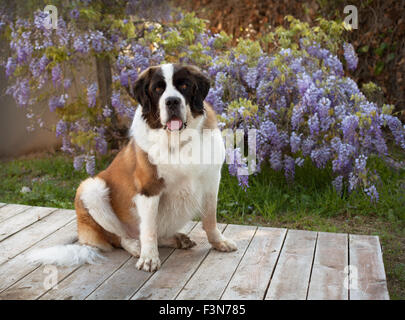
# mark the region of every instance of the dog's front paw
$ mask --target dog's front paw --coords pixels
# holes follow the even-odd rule
[[[159,269],[161,265],[160,259],[158,255],[141,255],[136,265],[137,269],[149,272],[153,272]]]
[[[236,251],[237,249],[236,243],[233,241],[225,238],[221,240],[216,242],[212,242],[211,244],[213,248],[219,251],[223,252],[227,252]]]

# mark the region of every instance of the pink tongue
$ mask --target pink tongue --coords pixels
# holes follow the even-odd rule
[[[181,120],[179,119],[175,119],[177,120],[170,120],[167,124],[168,129],[173,131],[174,130],[180,130],[180,128],[181,128],[183,124]]]

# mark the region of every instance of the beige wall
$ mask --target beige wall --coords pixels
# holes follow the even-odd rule
[[[26,129],[28,121],[22,108],[17,107],[12,96],[5,95],[5,91],[7,86],[7,80],[5,76],[4,68],[0,67],[0,159],[8,158],[18,156],[32,152],[48,150],[52,150],[60,144],[60,140],[56,138],[54,133],[42,129],[38,129],[33,132],[28,132]],[[49,111],[45,111],[44,120],[47,125],[55,123],[55,116]]]

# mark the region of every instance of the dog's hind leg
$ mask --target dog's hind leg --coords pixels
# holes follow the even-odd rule
[[[132,255],[137,258],[139,258],[141,250],[140,242],[138,239],[128,238],[122,238],[120,243],[122,247],[123,248]]]
[[[207,193],[205,196],[204,209],[202,216],[202,222],[203,228],[207,235],[208,240],[214,249],[224,252],[229,252],[237,250],[237,247],[234,241],[231,240],[224,237],[219,229],[218,230],[217,223],[216,214],[217,198],[216,194],[212,194]]]
[[[99,177],[86,179],[80,186],[77,192],[75,203],[78,227],[78,237],[80,243],[96,247],[105,250],[110,250],[113,245],[119,247],[121,244],[120,238],[126,238],[127,236],[124,227],[111,208],[109,196],[109,190],[104,180]]]
[[[197,244],[192,240],[185,234],[181,233],[176,233],[175,235],[171,237],[161,238],[158,239],[158,245],[162,247],[169,247],[181,249],[188,249],[193,247]]]

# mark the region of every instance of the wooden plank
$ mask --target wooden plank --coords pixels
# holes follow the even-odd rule
[[[6,239],[0,243],[0,264],[14,257],[36,243],[62,227],[75,218],[75,210],[68,210],[60,209],[50,215]]]
[[[348,278],[346,274],[348,263],[348,234],[343,234],[319,232],[318,237],[315,254],[313,267],[308,292],[308,300],[348,300]]]
[[[19,255],[5,263],[0,266],[0,292],[4,291],[4,290],[12,285],[30,273],[37,268],[34,264],[27,263],[26,256],[28,254],[33,250],[40,248],[50,247],[55,245],[64,244],[70,243],[77,238],[77,230],[76,221],[71,222],[46,238],[37,243],[22,254]]]
[[[350,277],[349,296],[350,300],[389,300],[389,294],[387,288],[386,279],[380,243],[378,236],[353,235],[349,235],[349,249]]]
[[[58,288],[48,291],[47,293],[40,297],[40,299],[75,299],[79,300],[84,299],[87,297],[103,284],[111,275],[121,268],[124,264],[130,260],[130,254],[123,250],[119,249],[116,249],[111,252],[105,253],[106,259],[102,264],[96,265],[84,265],[76,270],[65,268],[61,270],[64,274],[71,272],[68,276],[58,284]]]
[[[278,300],[305,300],[306,298],[311,271],[317,236],[316,232],[297,230],[288,230],[285,242],[283,247],[266,296],[265,299]]]
[[[282,247],[287,230],[279,228],[269,228],[259,227],[243,258],[225,291],[221,298],[227,300],[259,300],[263,299]]]
[[[45,265],[37,268],[25,277],[20,280],[16,283],[0,294],[0,300],[34,300],[39,298],[53,286],[50,282],[50,272],[56,272],[55,284],[57,289],[57,283],[61,281],[74,271],[80,267],[60,267]],[[49,268],[55,268],[53,270]]]
[[[64,274],[71,272],[68,276],[58,283],[57,288],[51,290],[39,298],[42,300],[81,300],[85,298],[98,287],[117,269],[130,258],[130,254],[122,249],[116,249],[103,254],[106,259],[100,264],[96,264],[90,265],[86,264],[72,271],[72,267],[59,268]]]
[[[109,278],[105,282],[86,298],[90,300],[111,300],[128,299],[154,274],[138,270],[136,267],[137,258],[131,257],[126,263]],[[166,260],[174,250],[173,248],[159,248],[159,252],[162,265],[164,264]],[[197,222],[190,222],[180,231],[187,234],[196,226]]]
[[[22,229],[26,227],[47,216],[58,209],[54,208],[38,207],[32,207],[27,210],[19,214],[0,223],[0,241],[1,241],[16,233]]]
[[[190,238],[198,244],[189,250],[175,250],[166,261],[162,268],[151,277],[131,299],[133,300],[156,299],[174,299],[181,290],[185,284],[211,250],[211,246],[208,242],[205,232],[202,228],[201,222],[200,221],[190,234]],[[226,225],[222,224],[218,224],[218,228],[222,231]]]
[[[195,273],[183,288],[176,299],[183,300],[219,300],[241,260],[258,227],[251,226],[235,225],[228,225],[224,233],[227,238],[236,240],[238,248],[237,251],[226,253],[212,250]]]
[[[32,208],[31,206],[16,204],[5,204],[5,206],[2,206],[0,209],[0,223],[30,208]]]

